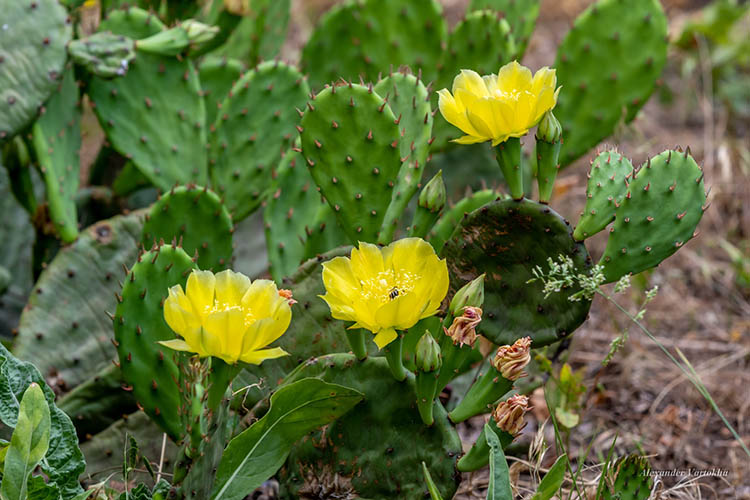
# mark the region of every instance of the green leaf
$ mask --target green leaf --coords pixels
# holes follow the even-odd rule
[[[230,441],[219,464],[212,496],[214,500],[240,500],[274,474],[285,461],[293,444],[306,434],[332,422],[352,408],[363,399],[364,395],[356,390],[336,384],[330,384],[314,378],[306,378],[280,388],[270,399],[270,410],[264,417]]]
[[[557,407],[555,410],[555,415],[559,422],[564,426],[569,429],[573,428],[578,424],[579,420],[579,415],[571,411],[565,409],[561,407]]]
[[[510,482],[508,465],[503,450],[502,445],[499,439],[489,426],[491,424],[485,424],[485,428],[484,432],[490,447],[490,457],[489,464],[490,468],[489,481],[489,485],[486,500],[513,500],[513,496]]]
[[[423,460],[422,466],[425,479],[431,499],[432,500],[443,500],[443,499],[431,476],[431,475],[424,461]]]
[[[564,479],[568,460],[566,455],[562,454],[556,461],[542,480],[536,492],[532,498],[532,500],[549,500],[560,488]]]
[[[3,480],[0,486],[0,495],[3,500],[27,500],[27,484],[29,477],[35,468],[45,455],[49,447],[50,435],[50,412],[42,390],[38,384],[32,383],[25,392],[21,401],[16,426],[12,435],[10,445],[6,453]]]
[[[51,424],[48,449],[40,465],[42,472],[48,477],[48,484],[54,484],[64,500],[72,500],[83,491],[78,481],[79,476],[85,468],[85,461],[78,445],[78,440],[75,429],[69,417],[54,404],[55,396],[53,392],[45,383],[39,371],[30,363],[17,360],[0,342],[0,422],[11,428],[16,428],[19,412],[19,401],[26,390],[33,383],[38,384],[42,390],[48,406]]]

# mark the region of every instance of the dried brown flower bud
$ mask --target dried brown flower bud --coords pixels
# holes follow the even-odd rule
[[[509,380],[514,381],[527,375],[523,370],[527,366],[530,361],[530,357],[531,337],[524,337],[515,341],[513,345],[504,345],[499,348],[493,360],[493,366],[501,373],[503,377]]]
[[[515,395],[499,403],[493,412],[492,416],[500,429],[514,436],[520,433],[525,425],[524,416],[529,409],[528,404],[528,397],[524,395]]]
[[[473,347],[476,341],[477,335],[475,330],[477,326],[481,321],[482,313],[482,309],[478,307],[465,306],[462,315],[455,317],[451,326],[447,329],[444,328],[446,334],[452,338],[454,344],[467,345]]]

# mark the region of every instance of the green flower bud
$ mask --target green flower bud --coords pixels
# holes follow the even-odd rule
[[[560,123],[554,115],[551,109],[543,117],[538,126],[536,134],[537,139],[553,144],[559,142],[562,136],[562,128]]]
[[[485,273],[478,277],[458,290],[452,299],[450,305],[450,312],[454,317],[462,314],[465,307],[469,306],[481,308],[484,301],[484,285]]]
[[[442,170],[440,170],[424,187],[421,192],[418,201],[419,206],[427,209],[431,212],[436,213],[443,209],[446,203],[446,189],[442,177]]]
[[[442,365],[442,361],[441,350],[438,344],[433,337],[429,330],[426,330],[424,334],[417,343],[416,350],[416,365],[418,369],[423,372],[432,372],[438,370]]]
[[[219,33],[219,28],[202,23],[193,19],[189,19],[182,22],[181,26],[186,30],[190,44],[197,45],[205,43],[213,39]]]

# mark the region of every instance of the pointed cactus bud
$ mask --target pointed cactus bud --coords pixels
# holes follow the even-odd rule
[[[423,372],[432,372],[438,370],[442,365],[442,360],[440,347],[433,337],[429,330],[426,330],[424,334],[417,343],[415,356],[416,358],[416,365],[419,370]]]
[[[559,142],[562,136],[562,128],[560,123],[550,109],[543,117],[538,126],[536,134],[536,139],[552,144]]]
[[[484,285],[485,273],[478,277],[458,290],[452,299],[450,305],[450,311],[453,316],[458,316],[463,311],[465,307],[469,306],[477,308],[481,308],[484,301]]]
[[[213,39],[219,33],[219,28],[202,23],[193,19],[188,19],[181,23],[182,28],[186,30],[189,42],[196,45],[205,43]]]
[[[482,317],[482,309],[479,307],[466,306],[460,316],[456,316],[448,329],[444,329],[445,333],[452,339],[454,344],[459,344],[460,346],[467,345],[473,347],[477,337],[475,329],[481,321]]]
[[[447,198],[445,185],[442,178],[442,170],[440,170],[424,187],[421,192],[418,201],[419,206],[427,209],[433,213],[437,213],[442,210],[446,203],[446,198]]]
[[[500,429],[514,436],[520,433],[525,424],[524,417],[525,413],[529,410],[528,403],[528,397],[524,395],[514,395],[507,400],[499,403],[491,415]]]
[[[530,357],[531,337],[524,337],[515,341],[513,345],[504,345],[499,348],[492,362],[497,371],[501,373],[503,377],[509,380],[514,381],[527,375],[523,370],[527,366],[530,361]]]

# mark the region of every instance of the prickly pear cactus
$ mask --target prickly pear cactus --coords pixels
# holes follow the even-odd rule
[[[226,208],[216,194],[207,188],[192,185],[175,187],[160,197],[146,215],[141,241],[144,248],[149,248],[162,242],[169,243],[173,241],[179,242],[186,253],[192,256],[197,255],[197,264],[200,269],[218,271],[225,269],[230,265],[233,251],[232,242],[233,225],[232,220]]]
[[[414,376],[410,373],[404,382],[395,381],[383,357],[369,358],[361,362],[352,354],[333,354],[311,359],[287,377],[285,384],[307,377],[313,377],[354,388],[365,394],[365,400],[322,432],[317,432],[304,439],[294,447],[279,475],[282,496],[308,498],[318,498],[325,493],[338,495],[342,498],[396,498],[408,500],[424,499],[427,491],[420,465],[422,461],[430,464],[430,473],[443,498],[452,498],[460,478],[455,469],[455,462],[461,452],[461,442],[440,403],[436,401],[434,409],[435,422],[430,428],[424,425],[418,413]],[[375,428],[378,432],[366,432]]]
[[[84,67],[88,72],[103,78],[113,78],[126,75],[129,65],[135,57],[135,41],[128,37],[121,35],[116,35],[109,32],[99,32],[83,39],[72,40],[68,45],[68,51],[73,61],[77,64]]]
[[[4,141],[22,130],[37,114],[40,107],[54,91],[62,74],[67,57],[66,44],[70,41],[72,34],[72,25],[66,11],[57,0],[41,0],[31,1],[1,0],[0,9],[3,13],[0,28],[0,46],[3,50],[0,59],[0,141]]]
[[[633,166],[629,159],[615,150],[601,152],[592,162],[588,175],[588,180],[586,192],[586,204],[574,231],[574,237],[577,241],[581,241],[597,233],[606,227],[614,219],[617,208],[626,194],[628,180],[633,172]]]
[[[145,412],[175,441],[179,441],[185,431],[182,426],[179,410],[182,399],[178,388],[179,371],[175,358],[180,355],[156,342],[173,339],[175,335],[164,320],[162,305],[170,287],[179,284],[184,288],[189,274],[195,267],[195,262],[179,247],[164,245],[140,255],[125,279],[113,321],[116,345],[123,377],[132,388],[133,395]]]
[[[325,83],[337,82],[340,78],[357,80],[361,76],[367,81],[376,81],[379,73],[386,73],[403,65],[410,67],[427,81],[434,80],[441,55],[441,47],[447,31],[440,4],[434,0],[417,0],[406,2],[399,0],[351,0],[333,8],[323,17],[303,50],[301,64],[303,71],[310,75],[310,82],[314,89],[320,89]]]
[[[240,220],[259,207],[271,188],[273,170],[279,162],[282,153],[289,147],[294,128],[299,119],[296,109],[304,107],[309,89],[302,75],[295,68],[277,61],[264,63],[244,75],[233,87],[218,113],[216,122],[212,127],[210,158],[211,174],[214,187],[224,199],[234,218]]]
[[[629,455],[618,460],[614,465],[614,473],[610,476],[609,480],[605,485],[602,491],[602,500],[646,500],[650,497],[654,482],[653,478],[648,474],[650,471],[650,466],[647,458],[635,455]]]
[[[393,190],[392,199],[385,216],[380,241],[389,242],[398,224],[398,217],[402,214],[410,200],[418,190],[428,155],[433,123],[432,111],[429,101],[429,93],[420,78],[404,72],[394,73],[379,81],[373,90],[386,100],[397,119],[401,135],[399,145],[401,165]]]
[[[635,172],[616,214],[615,222],[610,231],[606,249],[600,261],[607,282],[612,282],[629,273],[637,273],[655,266],[675,252],[696,235],[696,229],[705,209],[706,196],[702,170],[688,152],[668,150],[650,159]]]
[[[35,123],[32,130],[32,140],[39,169],[45,184],[50,217],[56,231],[64,242],[69,243],[75,240],[78,234],[78,222],[75,198],[79,183],[81,136],[80,124],[81,114],[78,103],[79,94],[72,67],[66,70],[61,84],[45,104],[42,115]]]
[[[513,37],[516,43],[516,51],[514,56],[517,60],[521,60],[535,27],[536,20],[538,16],[540,7],[540,0],[471,0],[467,12],[475,11],[481,9],[491,9],[508,22]]]
[[[126,76],[108,80],[93,76],[89,84],[88,93],[100,122],[114,148],[133,162],[152,184],[164,191],[175,185],[193,182],[204,185],[207,179],[205,105],[200,97],[200,85],[196,72],[190,60],[138,52]],[[136,39],[160,32],[165,27],[156,17],[141,9],[130,8],[112,12],[99,28]]]
[[[116,305],[115,292],[119,291],[119,283],[126,276],[122,266],[131,264],[137,256],[143,217],[140,213],[103,220],[82,231],[77,241],[61,250],[39,277],[21,317],[15,344],[15,353],[19,358],[32,361],[59,392],[66,392],[80,385],[111,364],[117,353],[111,343],[111,322],[104,313],[114,311]]]
[[[620,121],[631,122],[652,93],[666,61],[667,51],[667,19],[658,0],[599,0],[580,15],[559,48],[554,66],[557,70],[558,83],[566,90],[560,93],[555,113],[563,128],[564,141],[560,155],[560,162],[563,167],[582,155],[589,149],[611,134]]]
[[[303,155],[313,178],[339,219],[342,228],[353,243],[360,241],[375,242],[392,198],[392,192],[401,166],[399,144],[401,139],[396,117],[389,106],[372,88],[354,84],[327,88],[310,101],[302,119],[300,135]]]
[[[221,111],[222,104],[228,95],[236,81],[242,76],[243,70],[242,62],[232,59],[212,56],[210,55],[203,59],[198,66],[199,78],[203,96],[205,101],[206,115],[206,122],[209,126],[215,122],[217,117]]]
[[[560,255],[571,258],[579,272],[584,273],[591,267],[592,263],[585,246],[572,238],[572,229],[568,222],[547,206],[528,200],[507,200],[492,202],[466,215],[443,249],[442,256],[447,259],[452,291],[456,291],[467,282],[484,273],[485,311],[480,328],[483,335],[496,344],[509,345],[519,338],[530,335],[534,347],[546,345],[568,336],[586,319],[591,302],[584,299],[578,302],[570,302],[567,297],[579,290],[576,286],[544,299],[541,282],[527,283],[533,276],[532,271],[537,265],[546,268],[548,257],[557,260]]]
[[[271,60],[276,57],[286,37],[290,11],[290,0],[252,0],[251,11],[245,15],[233,31],[224,45],[215,51],[214,53],[247,62],[251,66],[255,66],[265,60]]]
[[[501,199],[501,195],[490,189],[480,191],[476,192],[462,199],[452,207],[444,212],[438,220],[429,235],[429,241],[438,254],[441,252],[445,244],[463,219],[467,214],[493,201]]]

